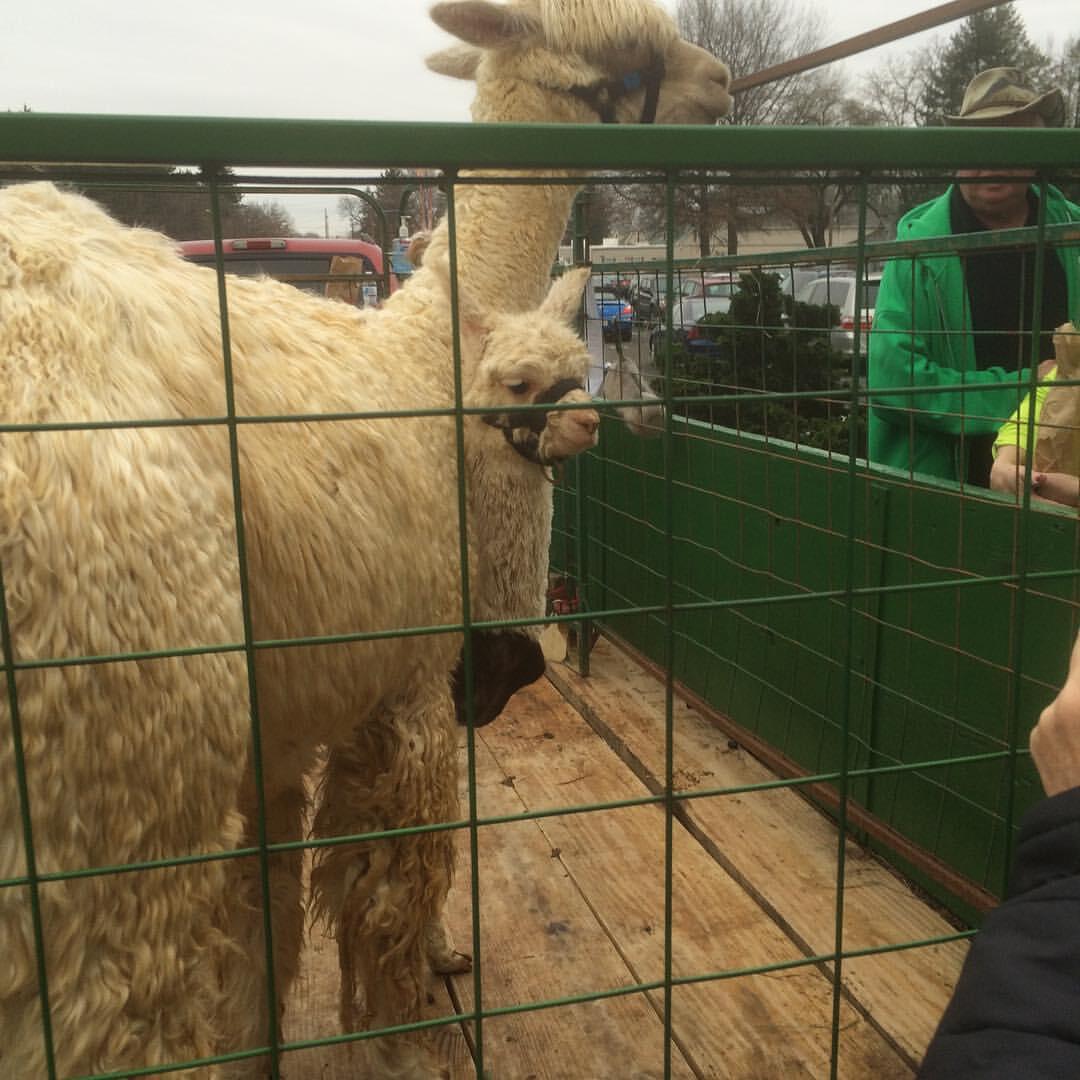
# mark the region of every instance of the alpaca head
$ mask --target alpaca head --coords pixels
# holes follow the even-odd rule
[[[554,281],[543,303],[533,311],[508,313],[487,311],[471,297],[459,294],[461,341],[465,373],[464,402],[467,407],[485,409],[482,419],[487,426],[501,431],[506,441],[525,458],[543,466],[558,463],[597,444],[599,414],[592,408],[562,409],[535,409],[514,411],[516,406],[588,404],[592,399],[583,387],[590,355],[572,325],[579,311],[588,268],[573,269]],[[441,262],[439,278],[448,286],[449,276]]]
[[[649,378],[630,356],[620,356],[617,363],[606,364],[603,380],[597,394],[598,398],[607,401],[624,400],[637,403],[618,406],[615,410],[632,434],[641,437],[657,436],[663,433],[665,424],[665,414],[663,402],[651,388]]]
[[[512,0],[506,4],[483,0],[451,0],[433,5],[432,20],[464,43],[428,58],[428,66],[439,73],[478,81],[474,115],[477,120],[583,122],[602,119],[617,122],[712,123],[729,111],[730,70],[707,52],[679,38],[672,18],[653,0]]]

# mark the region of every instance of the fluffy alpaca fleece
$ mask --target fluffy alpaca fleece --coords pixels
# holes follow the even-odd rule
[[[435,4],[432,19],[462,42],[428,59],[432,70],[478,83],[472,117],[480,122],[599,122],[595,110],[570,92],[663,61],[656,113],[658,123],[712,123],[730,109],[728,68],[705,51],[679,39],[670,16],[651,0],[523,0],[503,5],[477,0]],[[508,312],[532,309],[544,295],[575,193],[574,185],[544,184],[543,179],[568,175],[552,171],[539,175],[537,186],[461,185],[455,190],[457,271],[466,292]],[[498,526],[473,532],[470,550],[484,552],[474,571],[474,619],[539,618],[544,614],[551,515],[551,490],[538,485],[536,472],[488,455],[502,437],[478,427],[468,428],[469,517],[472,522],[520,522],[519,530]],[[391,847],[376,859],[370,849],[350,861],[348,849],[336,848],[323,857],[312,878],[315,901],[336,929],[343,972],[341,1011],[346,1026],[355,1021],[357,969],[371,971],[372,958],[353,928],[363,924],[382,870],[399,856]],[[368,744],[370,728],[358,729],[354,744],[331,752],[315,824],[316,836],[328,837],[378,828],[371,815],[378,802],[365,793],[391,782],[396,763],[380,760]],[[538,676],[543,667],[534,632],[477,639],[477,708],[490,720],[514,688]],[[450,233],[445,222],[435,228],[413,282],[428,284],[448,259]],[[435,970],[454,971],[466,966],[435,919],[426,925],[427,948]],[[644,89],[622,97],[615,106],[619,122],[635,122],[641,118]],[[624,411],[628,424],[647,424],[654,414],[639,407]],[[505,244],[506,222],[514,222],[514,244]],[[389,311],[406,300],[401,292],[386,304]],[[378,984],[367,987],[368,1011]]]
[[[477,122],[598,122],[596,108],[573,93],[631,73],[645,71],[662,63],[663,75],[656,107],[655,123],[712,123],[728,112],[730,73],[725,65],[705,51],[680,39],[671,16],[652,0],[518,0],[504,5],[478,0],[435,4],[432,19],[462,42],[429,58],[428,67],[447,76],[477,81],[477,95],[471,111]],[[542,299],[577,189],[570,183],[531,186],[458,186],[458,256],[461,275],[480,295],[496,297],[502,310],[530,309]],[[664,412],[635,364],[626,357],[604,377],[600,398],[646,402],[618,407],[619,416],[635,434],[655,434],[662,426]],[[614,102],[616,121],[635,123],[641,119],[645,92],[642,88]],[[433,257],[442,254],[449,240],[445,228],[437,228],[432,241]],[[514,244],[504,243],[506,221],[514,221]],[[538,179],[568,177],[566,170],[537,173]]]
[[[36,875],[232,850],[254,842],[258,802],[252,762],[251,693],[244,649],[243,579],[254,642],[451,625],[461,620],[455,419],[451,416],[237,424],[235,431],[246,565],[240,565],[230,446],[225,380],[215,274],[182,261],[163,236],[119,226],[89,200],[37,183],[0,192],[0,391],[8,424],[164,421],[164,426],[7,433],[0,442],[4,511],[0,550],[14,662],[96,658],[103,662],[19,670],[16,682]],[[57,1071],[67,1075],[150,1065],[256,1047],[268,1036],[259,860],[248,858],[43,883],[38,890]],[[360,730],[369,782],[349,800],[380,829],[457,819],[456,739],[449,676],[460,647],[460,633],[446,633],[253,650],[268,841],[299,840],[305,776],[320,744],[338,745]],[[244,417],[445,408],[454,402],[450,319],[445,290],[432,276],[405,289],[393,311],[360,312],[269,280],[229,279],[228,309],[236,415]],[[371,851],[371,874],[358,872],[368,851],[355,849],[350,884],[369,896],[350,927],[373,1020],[383,1025],[418,1016],[425,950],[451,879],[450,833],[405,836]],[[514,356],[493,354],[503,322],[490,318],[461,343],[465,404],[499,411],[531,395],[540,376],[581,376],[587,353],[563,321],[577,277],[553,292],[553,308],[511,316]],[[46,1073],[29,886],[0,888],[0,1074],[35,1080]],[[281,1001],[295,973],[302,929],[299,851],[269,855],[276,993]],[[0,880],[29,874],[7,696],[0,750]],[[557,459],[595,442],[596,414],[566,412],[541,441],[541,452]],[[424,1061],[406,1045],[385,1050],[398,1072],[427,1076]],[[108,662],[112,654],[194,650],[190,655]],[[250,1061],[215,1071],[218,1076],[257,1076],[266,1063]]]
[[[445,75],[477,81],[473,118],[480,122],[598,122],[594,107],[571,92],[662,64],[656,111],[657,123],[712,123],[730,109],[728,67],[705,51],[680,39],[671,16],[652,0],[519,0],[505,4],[467,0],[435,4],[431,13],[437,24],[458,38],[460,43],[427,59],[430,68]],[[543,180],[570,175],[552,170],[537,174],[537,185],[461,185],[456,188],[458,270],[472,295],[490,297],[502,311],[530,309],[544,296],[577,188],[571,184],[545,184]],[[490,614],[476,618],[539,618],[544,614],[551,508],[551,490],[521,500],[534,508],[533,527],[523,530],[519,553],[496,554],[484,563],[487,580],[476,592],[480,605],[489,604]],[[480,447],[487,432],[476,432],[478,453],[470,454],[470,472],[487,475],[469,512],[476,520],[497,520],[500,504],[516,503],[514,480],[504,475],[491,475]],[[629,362],[606,375],[600,397],[636,399],[651,396],[636,366]],[[648,405],[621,408],[622,419],[637,433],[655,432],[662,420],[662,408]],[[446,261],[450,233],[444,221],[424,243],[425,268]],[[646,91],[640,89],[614,102],[619,123],[640,120]],[[507,221],[515,222],[513,245],[502,242]],[[496,544],[505,544],[504,530],[487,534]]]
[[[212,649],[243,642],[247,615],[256,642],[459,622],[457,465],[452,420],[397,418],[4,434],[0,440],[4,509],[0,554],[15,662],[186,649],[187,655],[44,668],[21,666],[15,676],[37,873],[124,864],[249,845],[256,797],[251,760],[251,689],[258,698],[268,840],[296,840],[304,801],[301,777],[317,746],[353,736],[345,755],[357,765],[330,771],[322,832],[431,823],[456,818],[455,732],[449,684],[461,637],[452,633],[253,650],[253,681],[243,652]],[[34,184],[0,193],[0,385],[8,423],[222,418],[227,408],[216,283],[207,271],[178,262],[162,237],[120,228],[84,200]],[[62,1075],[145,1065],[262,1045],[268,1030],[258,860],[249,858],[43,883],[38,889],[57,1070]],[[272,282],[236,280],[228,286],[236,412],[244,417],[444,407],[452,400],[450,323],[437,270],[424,268],[378,314],[363,314]],[[478,80],[477,120],[596,121],[595,112],[567,91],[636,67],[643,52],[662,53],[667,69],[656,112],[659,122],[711,122],[728,108],[724,65],[677,39],[658,6],[641,0],[619,4],[619,30],[600,0],[528,0],[505,6],[468,0],[435,7],[439,24],[471,44],[432,61],[435,69]],[[364,845],[320,868],[320,902],[336,921],[343,962],[365,989],[365,1009],[376,1025],[416,1019],[426,950],[446,952],[437,917],[449,884],[453,847],[443,831]],[[539,305],[573,194],[570,187],[459,189],[459,270],[466,293],[507,312]],[[45,1070],[29,887],[0,888],[0,1074],[37,1079]],[[276,999],[283,999],[295,971],[302,926],[299,853],[270,854]],[[0,733],[0,881],[28,874],[10,725]],[[410,1040],[394,1040],[376,1067],[381,1076],[433,1077],[439,1074]],[[233,496],[232,438],[236,439],[246,563],[241,572]],[[256,1076],[265,1065],[254,1061],[216,1069],[217,1076]],[[644,92],[619,100],[619,120],[637,120]],[[502,243],[512,221],[516,246]]]
[[[599,122],[595,109],[572,92],[662,62],[664,71],[656,107],[656,124],[712,124],[730,110],[728,67],[709,53],[679,38],[672,17],[654,0],[519,0],[505,4],[465,0],[434,4],[430,15],[439,26],[459,39],[459,43],[428,58],[428,67],[441,74],[477,82],[472,114],[476,122]],[[534,309],[544,295],[577,189],[573,184],[542,184],[543,179],[569,176],[565,171],[537,172],[537,185],[461,185],[456,189],[458,270],[475,294],[497,299],[500,310]],[[637,89],[614,103],[618,123],[636,123],[641,119],[645,90]],[[442,224],[433,231],[428,259],[441,258],[448,243],[448,230]],[[505,222],[514,222],[514,243],[505,243]],[[499,176],[498,170],[485,170],[484,176]]]

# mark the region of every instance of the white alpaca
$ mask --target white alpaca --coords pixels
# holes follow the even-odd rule
[[[18,675],[19,713],[37,874],[225,851],[253,841],[258,799],[250,759],[250,705],[243,653],[212,651],[244,640],[226,425],[8,434],[3,443],[4,534],[0,544],[13,653],[17,663],[180,649],[208,650],[200,655],[31,670]],[[448,416],[240,425],[237,435],[252,633],[261,642],[450,625],[461,621],[455,420]],[[16,424],[178,420],[221,416],[225,400],[215,275],[180,260],[164,237],[119,226],[89,201],[40,183],[0,192],[0,339],[5,419]],[[50,883],[39,889],[56,1060],[63,1075],[152,1064],[258,1046],[267,1036],[258,865],[251,859]],[[460,633],[255,650],[267,839],[298,840],[304,776],[321,744],[338,745],[360,724],[375,762],[392,762],[390,784],[364,793],[380,809],[377,826],[443,822],[457,818],[454,720],[449,681]],[[274,282],[237,279],[228,288],[236,409],[247,417],[445,408],[454,402],[446,293],[414,288],[416,309],[364,314]],[[393,841],[396,859],[374,876],[374,897],[359,932],[372,957],[365,978],[374,1015],[387,1024],[416,1014],[424,936],[449,886],[450,837],[436,833]],[[497,414],[584,370],[586,352],[565,321],[583,286],[581,274],[559,283],[542,311],[488,320],[477,342],[463,341],[464,404]],[[27,889],[0,889],[2,1073],[27,1078],[44,1075],[44,1049]],[[277,984],[283,994],[295,970],[301,931],[298,852],[270,856]],[[0,879],[26,875],[12,742],[0,741]],[[590,411],[558,412],[535,440],[538,460],[556,460],[594,444],[598,417]],[[447,359],[440,370],[429,362],[432,335]],[[503,455],[520,457],[501,435]]]
[[[433,5],[432,19],[460,43],[428,58],[430,69],[457,78],[476,80],[477,90],[471,113],[477,122],[599,122],[713,123],[730,109],[729,68],[704,50],[679,38],[672,18],[653,0],[517,0],[504,4],[480,0],[451,0]],[[532,173],[535,185],[459,184],[455,189],[457,269],[465,290],[503,312],[534,308],[549,289],[551,270],[577,190],[573,184],[546,184],[542,181],[572,176],[566,169]],[[491,568],[490,586],[476,590],[480,604],[488,602],[486,618],[540,618],[545,611],[546,561],[551,516],[549,491],[547,508],[524,537],[517,566],[530,567],[513,580]],[[605,373],[600,398],[653,401],[619,410],[625,422],[637,434],[654,433],[661,426],[662,412],[635,363],[627,361]],[[430,235],[421,237],[413,253],[424,258],[414,278],[444,273],[451,237],[445,220]],[[513,243],[506,243],[506,222],[513,222]],[[521,170],[501,172],[521,180]],[[499,170],[485,170],[484,177],[500,176]]]
[[[560,412],[548,417],[521,413],[465,425],[465,440],[472,574],[470,583],[471,619],[475,622],[538,618],[545,612],[555,479],[530,450],[537,436],[530,428],[546,422],[549,428],[572,419]],[[455,706],[460,723],[487,724],[497,716],[512,693],[543,675],[546,663],[539,642],[541,626],[535,625],[497,631],[477,629],[472,632],[472,712],[466,702],[464,657],[453,675]],[[491,334],[485,345],[487,355],[510,359],[520,347],[514,338],[525,331],[511,319],[500,319],[499,329],[485,327],[481,316],[466,309],[464,331],[474,341],[481,334]],[[407,255],[414,269],[421,266],[432,236],[424,231],[412,236]],[[557,290],[570,298],[564,319],[575,322],[579,311],[576,283],[566,292],[565,283]],[[587,400],[587,393],[570,388],[562,401]],[[588,279],[589,269],[578,269],[566,275],[574,283]],[[494,387],[497,371],[487,362],[488,384]],[[449,290],[449,270],[444,258],[439,265]],[[504,454],[505,440],[510,440],[519,454]],[[559,347],[551,340],[544,347],[553,356]],[[553,306],[555,292],[545,302],[545,311]],[[460,968],[460,955],[452,963]]]
[[[514,404],[557,400],[560,406],[585,405],[591,400],[582,386],[588,358],[583,343],[569,327],[577,316],[588,267],[557,278],[538,312],[482,313],[462,297],[462,349],[470,379],[465,388],[465,407],[487,409],[485,415],[467,417],[464,428],[471,612],[472,621],[536,617],[536,606],[543,603],[552,517],[551,481],[546,467],[594,444],[600,419],[594,409],[513,412]],[[403,855],[394,841],[330,847],[317,853],[312,878],[315,910],[338,934],[343,977],[341,1016],[346,1030],[358,1024],[355,995],[362,981],[368,1004],[380,997],[382,939],[370,932],[370,911],[374,895],[383,888],[387,865]],[[368,796],[397,782],[399,763],[386,757],[388,744],[376,725],[358,726],[350,743],[333,747],[324,770],[314,832],[322,838],[376,831],[387,827],[385,798]],[[490,723],[512,692],[543,673],[543,657],[537,641],[539,626],[519,632],[474,631],[472,651],[474,701],[468,709],[461,666],[454,672],[454,698],[459,722]],[[468,970],[468,957],[456,952],[441,923],[433,919],[425,929],[424,950],[435,969],[445,973]]]
[[[477,94],[471,112],[477,122],[610,122],[711,123],[728,111],[730,74],[725,65],[700,48],[680,39],[670,16],[652,0],[521,0],[506,4],[465,0],[434,4],[431,18],[461,43],[428,58],[429,68],[449,76],[476,80]],[[573,184],[544,184],[544,179],[567,178],[568,171],[535,172],[536,185],[459,185],[455,190],[457,267],[465,289],[503,311],[532,309],[547,292],[551,271],[577,190]],[[526,531],[517,565],[530,568],[512,581],[505,572],[476,592],[481,604],[491,597],[487,618],[541,618],[545,609],[547,557],[551,512],[549,502],[536,528]],[[662,424],[662,412],[637,367],[629,360],[605,373],[600,398],[653,401],[619,410],[634,433],[654,433]],[[444,221],[419,245],[427,268],[446,261],[450,234]],[[513,243],[506,243],[506,222],[514,222]],[[485,176],[500,176],[499,170],[487,170]],[[521,179],[521,171],[504,173]],[[496,487],[479,488],[490,494]]]
[[[477,81],[474,120],[596,122],[604,110],[620,122],[638,122],[653,108],[659,122],[711,123],[729,110],[728,68],[704,51],[679,39],[669,15],[650,0],[526,0],[506,5],[471,0],[434,5],[432,19],[464,42],[428,59],[433,71]],[[469,294],[494,298],[500,311],[530,308],[544,295],[576,190],[573,185],[543,184],[544,179],[568,176],[566,172],[537,173],[537,185],[459,185],[455,191],[459,277]],[[541,618],[545,611],[551,512],[551,489],[535,488],[535,473],[521,486],[511,469],[486,466],[493,459],[482,451],[497,435],[470,427],[468,471],[484,481],[470,487],[469,519],[493,524],[473,530],[473,551],[485,551],[472,581],[474,619]],[[360,744],[331,754],[315,829],[320,837],[373,829],[369,818],[371,804],[363,794],[378,784],[377,770],[393,767],[373,756],[360,730]],[[534,630],[473,636],[477,711],[481,722],[492,719],[513,690],[543,673],[543,661]],[[343,973],[342,1016],[352,1023],[356,937],[351,927],[364,910],[368,895],[363,889],[350,898],[347,885],[356,873],[371,874],[366,857],[357,871],[348,869],[348,853],[336,848],[313,878],[314,889],[332,898],[320,904],[336,916]],[[418,245],[425,262],[412,277],[422,281],[447,260],[450,237],[445,221]],[[636,370],[608,373],[602,393],[609,397],[645,398],[648,391]],[[431,960],[438,971],[461,970],[462,962],[437,925],[429,926]],[[620,410],[634,431],[657,427],[659,410],[646,405]],[[520,528],[499,527],[509,505],[517,508],[509,520],[529,523]],[[505,243],[507,222],[514,222],[513,244]],[[632,90],[637,73],[644,73],[643,84]],[[358,793],[358,807],[349,806],[351,792]]]
[[[455,736],[450,678],[461,634],[407,631],[461,623],[455,421],[448,416],[294,420],[289,417],[445,409],[453,402],[450,320],[437,268],[423,268],[381,311],[365,315],[269,281],[231,281],[228,310],[236,424],[230,422],[214,274],[180,261],[163,237],[122,228],[83,199],[32,184],[0,193],[0,392],[6,424],[50,424],[51,431],[4,433],[0,445],[4,513],[0,549],[18,712],[0,734],[0,881],[27,880],[0,888],[0,1074],[31,1078],[46,1074],[41,1004],[49,1004],[56,1069],[61,1075],[155,1064],[262,1046],[269,1034],[259,857],[34,883],[36,876],[224,851],[255,842],[259,810],[270,843],[299,839],[304,773],[322,742],[361,752],[360,787],[341,783],[320,816],[389,829],[457,819]],[[668,62],[656,116],[670,120],[712,119],[728,105],[716,64],[676,39],[667,16],[645,0],[589,4],[584,0],[534,0],[504,8],[475,2],[439,6],[444,18],[499,37],[479,68],[479,99],[510,108],[504,119],[595,119],[573,89],[629,70],[648,51]],[[452,850],[448,832],[402,835],[323,864],[321,902],[339,914],[343,960],[365,985],[367,1011],[377,1025],[416,1019],[422,994],[424,953],[449,886]],[[486,241],[492,230],[525,221],[535,193],[475,187],[460,195],[460,255],[464,293],[519,312],[538,306],[568,203],[565,191],[544,198],[535,229],[518,229],[521,294],[511,301],[490,283],[507,280]],[[295,973],[302,923],[298,850],[267,855],[276,999],[280,1004]],[[435,1075],[411,1039],[387,1044],[380,1071],[418,1077]],[[594,422],[579,412],[561,415],[580,449],[594,438]],[[35,909],[39,913],[48,985],[38,988]],[[216,1070],[219,1075],[255,1076],[263,1064],[252,1060]],[[643,89],[616,103],[621,118],[640,113]],[[85,430],[63,426],[148,420],[158,425]],[[252,756],[252,706],[257,706],[262,753]],[[243,546],[235,517],[234,469],[242,501]],[[480,402],[504,411],[513,389],[500,384],[500,399]],[[34,840],[34,865],[24,847],[24,821]],[[23,798],[11,725],[27,781]],[[481,363],[466,334],[464,362]]]

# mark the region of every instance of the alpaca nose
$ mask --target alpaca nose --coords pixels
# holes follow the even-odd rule
[[[599,427],[600,420],[599,415],[595,410],[585,410],[574,414],[574,421],[590,436],[595,434]]]
[[[673,115],[664,122],[712,123],[729,113],[731,106],[731,93],[733,89],[729,66],[699,46],[680,40],[675,43],[669,56],[668,72],[682,72],[677,86],[684,92],[683,98],[672,103]],[[672,89],[677,97],[678,89],[673,85]]]
[[[731,83],[731,75],[730,70],[727,64],[715,57],[711,57],[712,62],[708,74],[709,81],[718,85],[720,89],[726,91],[730,89]]]

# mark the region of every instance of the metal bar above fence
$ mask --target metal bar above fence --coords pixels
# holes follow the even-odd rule
[[[890,168],[1022,167],[1075,168],[1080,158],[1080,129],[958,129],[690,126],[411,123],[17,113],[0,116],[0,163],[186,164],[211,169],[234,166],[298,168],[481,167],[550,169],[745,170],[835,168],[841,162],[845,171]]]

